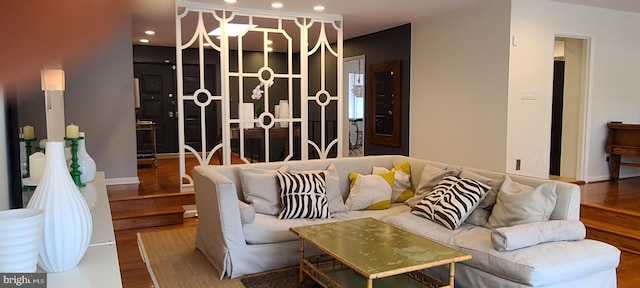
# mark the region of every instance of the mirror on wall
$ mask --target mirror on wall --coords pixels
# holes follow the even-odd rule
[[[373,144],[383,145],[396,147],[400,147],[400,119],[401,73],[401,60],[394,60],[385,62],[373,64],[369,66],[368,80],[369,88],[367,97],[368,127],[369,142]]]

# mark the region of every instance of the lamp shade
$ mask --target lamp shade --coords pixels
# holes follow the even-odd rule
[[[41,72],[41,86],[43,91],[65,91],[65,78],[64,71],[60,69],[42,69]]]

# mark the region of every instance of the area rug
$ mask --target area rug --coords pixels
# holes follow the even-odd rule
[[[281,288],[321,288],[321,286],[309,278],[306,278],[301,284],[299,281],[299,267],[293,267],[275,271],[273,271],[257,275],[242,277],[241,282],[248,288],[272,288],[276,287]]]
[[[298,268],[294,267],[247,276],[240,278],[219,280],[219,273],[200,251],[195,246],[195,227],[184,228],[144,233],[138,233],[137,237],[141,255],[156,288],[178,288],[182,287],[197,288],[275,288],[312,288],[321,287],[308,279],[301,284],[298,280]]]

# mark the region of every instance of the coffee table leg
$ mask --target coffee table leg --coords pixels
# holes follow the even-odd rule
[[[450,263],[449,280],[449,287],[454,288],[454,282],[455,266],[455,262],[451,262],[453,263]]]
[[[302,283],[304,279],[303,267],[304,263],[303,264],[304,254],[304,241],[301,237],[300,240],[300,246],[299,250],[300,256],[299,254],[300,259],[299,276],[299,282],[301,282]]]
[[[373,286],[373,280],[371,279],[367,279],[367,288],[372,288]]]

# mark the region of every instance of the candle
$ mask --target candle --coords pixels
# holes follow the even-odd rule
[[[79,136],[79,128],[77,125],[71,124],[66,127],[66,137],[72,139],[78,138]]]
[[[34,181],[38,181],[40,180],[44,170],[45,160],[45,154],[44,154],[40,152],[36,152],[29,156],[29,174],[31,180]]]
[[[34,139],[34,127],[29,125],[25,125],[27,126],[24,126],[22,130],[23,130],[23,138],[26,139]]]

